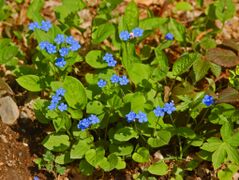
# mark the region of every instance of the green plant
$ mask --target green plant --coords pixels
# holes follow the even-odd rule
[[[28,17],[34,21],[29,26],[29,36],[35,39],[38,45],[33,51],[31,61],[33,66],[13,71],[19,77],[15,80],[24,88],[39,95],[34,104],[34,108],[37,120],[53,128],[41,143],[47,150],[42,158],[35,160],[39,168],[43,168],[63,175],[65,166],[73,161],[79,163],[79,170],[86,175],[90,175],[96,170],[107,172],[128,168],[127,163],[132,162],[146,165],[141,168],[140,173],[134,175],[134,179],[152,178],[168,174],[171,170],[168,166],[169,160],[175,160],[176,164],[172,171],[176,179],[182,179],[186,171],[191,171],[199,165],[195,160],[189,161],[186,168],[176,167],[191,152],[197,152],[197,159],[212,161],[213,166],[216,170],[223,164],[227,164],[234,170],[239,161],[238,146],[238,121],[237,116],[239,112],[234,106],[223,102],[226,98],[217,97],[216,92],[227,88],[221,82],[218,86],[214,80],[219,77],[224,68],[232,67],[238,64],[237,56],[233,51],[218,48],[215,39],[216,34],[220,31],[214,24],[215,20],[219,20],[223,23],[234,15],[235,10],[231,0],[223,1],[219,0],[213,3],[205,10],[203,15],[191,22],[191,29],[185,26],[174,18],[160,17],[154,17],[150,11],[147,18],[139,19],[139,10],[134,0],[128,4],[122,17],[114,16],[110,13],[121,1],[102,1],[97,10],[97,14],[92,22],[91,47],[86,53],[78,50],[82,47],[70,34],[70,27],[76,28],[80,33],[84,31],[78,27],[79,18],[76,12],[86,7],[84,1],[63,0],[62,5],[54,9],[58,20],[58,26],[42,19],[39,12],[43,5],[44,1],[33,1],[28,10]],[[160,44],[146,44],[144,39],[154,35],[156,30],[161,30]],[[15,46],[7,40],[1,40],[1,47],[7,48],[7,51],[15,52],[12,58],[18,53]],[[168,55],[168,50],[173,51],[176,46],[180,49],[180,54],[173,62]],[[153,154],[159,150],[164,151],[165,158],[159,159],[153,158]],[[188,2],[187,7],[182,9],[182,2],[177,4],[176,10],[190,11],[192,8]],[[235,72],[231,71],[233,77],[229,80],[237,90],[235,82]],[[203,32],[207,32],[204,37],[198,38]],[[199,5],[203,7],[203,1],[197,1]],[[222,177],[224,172],[220,171],[218,176]],[[106,39],[109,45],[103,44]],[[38,92],[44,92],[44,96]],[[199,84],[203,82],[205,86]]]

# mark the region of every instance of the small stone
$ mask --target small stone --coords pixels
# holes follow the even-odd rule
[[[19,111],[18,107],[11,97],[9,96],[4,97],[0,98],[0,116],[2,120],[3,123],[6,124],[10,125],[14,124],[17,119],[18,119],[19,115]]]

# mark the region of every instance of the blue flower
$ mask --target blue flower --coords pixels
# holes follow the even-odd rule
[[[39,29],[40,28],[40,24],[39,26],[38,22],[34,22],[30,23],[28,27],[30,31],[31,30],[34,31],[35,29]]]
[[[69,48],[71,51],[76,51],[81,48],[81,46],[76,40],[74,43],[73,42]]]
[[[121,78],[117,75],[116,74],[112,75],[111,79],[110,79],[112,83],[118,83],[119,82],[119,78]]]
[[[59,52],[62,57],[67,56],[69,52],[69,48],[64,47],[60,49]]]
[[[33,180],[40,180],[39,177],[35,176],[34,176]]]
[[[54,40],[57,44],[60,44],[64,42],[65,38],[63,34],[58,34]]]
[[[95,115],[90,115],[88,118],[88,119],[92,125],[93,124],[99,123],[99,118]]]
[[[146,114],[140,111],[137,115],[136,113],[136,117],[140,123],[143,123],[148,121],[147,116]]]
[[[56,109],[57,103],[53,102],[51,102],[51,103],[48,107],[49,110],[53,110]]]
[[[136,113],[132,111],[130,112],[126,115],[127,120],[129,123],[135,120],[136,116]]]
[[[54,103],[58,103],[61,99],[61,97],[57,95],[53,95],[52,98],[51,102]]]
[[[58,109],[62,112],[66,110],[67,110],[67,104],[63,103],[61,103],[58,107]]]
[[[136,37],[141,37],[143,34],[144,30],[140,28],[136,27],[138,28],[134,28],[132,31],[132,32],[135,38]]]
[[[80,120],[77,126],[78,128],[79,129],[84,130],[88,128],[91,124],[88,118],[83,118],[85,119]]]
[[[101,88],[105,87],[107,83],[105,83],[107,82],[102,79],[100,79],[97,84],[99,84],[97,85]]]
[[[77,42],[72,36],[68,36],[67,38],[66,36],[66,42],[71,45]]]
[[[119,36],[121,40],[126,41],[130,39],[130,33],[127,31],[123,31],[119,33],[121,34]]]
[[[122,85],[127,85],[129,82],[128,78],[124,75],[123,76],[119,78],[119,84]]]
[[[168,33],[165,35],[165,39],[168,40],[173,40],[174,39],[174,35],[172,33]]]
[[[156,117],[163,117],[165,113],[164,108],[162,108],[159,106],[157,107],[155,107],[157,108],[153,110],[155,111],[153,111]]]
[[[214,104],[214,100],[212,96],[209,95],[205,95],[202,101],[206,106],[210,106],[210,105]]]
[[[107,62],[113,59],[114,59],[112,54],[111,53],[107,53],[103,56],[103,60],[105,60]]]
[[[56,90],[56,95],[60,96],[64,96],[64,95],[66,91],[64,88],[60,88]]]
[[[39,46],[41,50],[43,50],[47,48],[50,43],[46,41],[43,41],[39,43]]]
[[[48,32],[48,31],[52,26],[51,22],[49,21],[44,21],[44,19],[41,23],[40,29],[44,31]]]
[[[109,67],[115,67],[117,63],[117,60],[116,62],[113,58],[112,60],[110,60],[107,62]]]
[[[46,51],[50,54],[53,54],[57,52],[56,47],[57,46],[52,45],[54,44],[48,43],[46,47]]]
[[[61,58],[57,58],[55,64],[57,67],[61,68],[65,66],[66,64],[66,62],[63,57],[59,57]]]
[[[163,110],[164,108],[164,112],[165,112],[170,115],[171,113],[172,115],[172,112],[176,110],[175,106],[173,101],[172,101],[168,103],[165,103]]]

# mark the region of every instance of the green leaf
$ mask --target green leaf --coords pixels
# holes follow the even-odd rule
[[[135,112],[142,111],[144,108],[144,106],[146,102],[145,96],[141,93],[139,92],[137,92],[133,94],[132,93],[128,94],[124,97],[124,101],[125,103],[129,102],[131,105],[131,110]]]
[[[193,65],[194,61],[200,57],[199,54],[195,53],[188,53],[190,54],[185,54],[178,59],[173,65],[172,72],[174,73],[172,74],[177,76],[183,74],[185,72]]]
[[[39,98],[35,100],[34,103],[34,110],[36,118],[39,122],[45,124],[49,123],[49,119],[46,118],[45,115],[47,111],[47,107],[49,104],[50,103],[46,100],[42,99],[40,99]]]
[[[150,157],[149,150],[144,147],[139,147],[141,148],[137,149],[137,152],[133,153],[132,158],[133,160],[139,163],[141,163],[148,162],[149,160],[149,155]]]
[[[215,13],[218,19],[224,23],[227,20],[233,17],[236,11],[235,5],[233,1],[231,0],[218,0],[215,4],[216,8]]]
[[[234,115],[235,111],[235,107],[229,104],[223,103],[216,105],[211,111],[211,112],[208,118],[211,123],[216,124],[221,124],[221,125],[229,121],[235,114]],[[221,113],[222,111],[223,113],[223,114]]]
[[[227,142],[228,139],[230,139],[233,132],[233,130],[232,126],[230,122],[225,122],[221,128],[220,131],[222,138],[224,142]]]
[[[130,155],[132,152],[134,148],[132,144],[125,142],[121,143],[123,144],[110,144],[109,151],[110,149],[110,153],[113,153],[119,156],[123,156]]]
[[[125,128],[120,128],[119,131],[118,129],[114,135],[114,139],[122,142],[123,141],[128,141],[133,138],[138,138],[137,132],[132,128],[130,127],[123,127]]]
[[[50,134],[44,139],[42,143],[44,147],[48,149],[49,150],[57,152],[62,152],[69,148],[70,144],[69,137],[67,135],[61,134],[51,133],[53,134]]]
[[[88,150],[90,150],[91,147],[86,140],[79,140],[77,143],[72,146],[70,153],[70,158],[73,159],[79,159],[83,158],[83,157]]]
[[[62,131],[66,131],[70,129],[71,125],[71,121],[70,117],[66,114],[62,114],[61,116],[54,119],[53,120],[53,124],[56,131],[57,132]]]
[[[89,102],[86,107],[86,110],[87,114],[93,114],[98,115],[103,113],[104,111],[103,112],[104,107],[102,103],[99,101],[91,101],[93,102]]]
[[[105,157],[101,160],[103,161],[100,161],[99,165],[104,171],[108,172],[114,169],[114,167],[115,169],[118,163],[118,157],[114,154],[110,154],[106,159]]]
[[[228,166],[224,169],[219,170],[218,175],[219,180],[232,180],[233,178],[233,174],[234,176],[235,172],[236,174],[239,168],[238,165],[234,164],[228,164],[230,165],[226,165]]]
[[[72,159],[71,161],[70,154],[68,151],[63,154],[56,156],[55,161],[57,164],[61,164],[62,165],[67,164],[73,161]]]
[[[175,7],[177,9],[175,10],[182,11],[189,11],[193,9],[192,5],[190,3],[186,2],[185,2],[181,1],[183,2],[178,2]]]
[[[118,163],[116,167],[114,167],[118,170],[125,169],[126,167],[126,162],[119,157],[118,158]]]
[[[188,139],[194,139],[196,136],[195,132],[190,128],[186,127],[180,127],[176,129],[178,135],[184,137]]]
[[[89,176],[93,173],[94,167],[89,164],[85,159],[83,159],[80,161],[79,168],[81,173],[87,176]]]
[[[28,8],[27,13],[27,17],[32,20],[35,21],[40,22],[42,19],[40,12],[40,11],[42,8],[44,4],[44,0],[32,0],[30,6]]]
[[[63,85],[66,92],[64,96],[69,106],[73,108],[84,108],[87,103],[87,98],[85,89],[81,82],[77,79],[73,77],[69,76],[67,76],[64,81],[64,85]]]
[[[193,64],[193,70],[195,77],[196,82],[202,79],[203,78],[204,78],[208,71],[210,67],[210,66],[209,62],[204,60],[200,58],[198,58],[198,60],[197,58]]]
[[[106,39],[111,35],[114,35],[115,31],[115,26],[114,28],[113,24],[109,23],[105,23],[107,24],[103,24],[97,27],[95,27],[97,28],[93,30],[92,37],[92,42],[95,43],[100,43]]]
[[[83,9],[86,5],[83,1],[84,0],[76,0],[78,1],[72,0],[62,0],[62,4],[61,6],[57,6],[55,9],[55,10],[57,14],[57,15],[62,22],[64,22],[66,17],[70,15],[71,13],[75,13],[79,10]]]
[[[151,65],[157,66],[152,70],[152,75],[151,75],[154,80],[157,81],[163,80],[167,75],[169,67],[168,64],[168,59],[166,55],[160,48],[161,47],[156,47],[154,51],[155,51],[155,56],[156,56],[154,60],[152,61]]]
[[[185,41],[186,28],[181,24],[179,23],[175,20],[171,18],[170,19],[170,20],[168,24],[168,29],[170,33],[172,33],[177,41],[181,42]]]
[[[97,69],[101,69],[106,67],[108,66],[106,62],[103,61],[103,57],[101,56],[103,56],[102,51],[98,50],[94,50],[90,51],[86,56],[85,59],[87,63],[88,64],[92,67]]]
[[[222,144],[222,141],[220,139],[213,137],[212,137],[208,139],[206,144],[205,142],[201,148],[202,149],[207,151],[212,152],[216,151],[218,147]]]
[[[152,174],[160,176],[166,175],[168,172],[168,167],[163,160],[160,161],[155,163],[151,165],[150,166],[148,169],[148,171]]]
[[[135,50],[135,46],[134,43],[128,42],[130,43],[123,43],[122,47],[123,49],[122,59],[121,61],[123,66],[127,71],[128,72],[130,71],[132,67],[131,65],[134,63],[140,62],[139,61],[138,55],[137,57]]]
[[[210,62],[209,64],[211,72],[217,77],[219,77],[221,73],[222,68],[220,68],[222,67],[218,65]]]
[[[125,10],[125,13],[123,17],[123,24],[125,29],[120,30],[120,31],[125,30],[126,30],[130,31],[136,27],[138,27],[139,19],[139,13],[136,3],[133,1],[131,1],[128,5]]]
[[[10,45],[12,46],[4,46],[4,47],[0,49],[0,64],[12,65],[10,64],[14,59],[14,58],[18,53],[19,51],[17,47],[15,46],[14,46]]]
[[[139,21],[139,26],[141,29],[148,30],[152,30],[157,28],[161,28],[159,27],[164,24],[169,20],[167,18],[157,17],[154,17],[150,18],[146,18]]]
[[[40,81],[40,77],[35,75],[26,75],[22,76],[16,79],[16,80],[20,86],[21,85],[24,88],[28,90],[28,91],[37,92],[41,91],[42,89],[42,83]]]
[[[79,109],[73,109],[69,107],[68,107],[67,111],[70,113],[71,117],[71,118],[76,119],[81,119],[83,116],[83,112]]]
[[[129,66],[128,73],[129,76],[131,81],[132,80],[135,84],[143,83],[143,80],[148,80],[150,75],[150,70],[151,70],[150,66],[145,64],[139,63],[133,63]]]
[[[156,147],[160,147],[168,144],[170,140],[172,135],[171,134],[169,131],[163,130],[161,130],[157,132],[157,136],[155,138],[151,137],[148,139],[148,143],[151,147],[155,148]]]
[[[224,161],[226,157],[226,149],[225,144],[227,143],[222,143],[221,145],[217,146],[216,150],[212,155],[212,160],[214,168],[217,168],[215,169],[219,168]]]
[[[217,46],[216,41],[212,38],[208,37],[204,37],[200,42],[200,46],[205,49],[215,48]]]
[[[97,167],[104,157],[105,153],[105,151],[103,147],[98,147],[95,149],[91,149],[87,151],[85,155],[85,159],[86,159],[88,163],[95,167]]]
[[[227,144],[228,143],[232,146],[236,147],[239,146],[239,132],[236,133],[227,140]]]
[[[233,162],[238,164],[239,162],[239,157],[238,148],[237,147],[233,147],[229,144],[225,143],[225,147],[224,147],[227,153],[228,159],[232,161]]]
[[[121,99],[118,95],[114,94],[113,97],[109,98],[107,101],[107,106],[108,106],[113,109],[115,110],[118,109],[123,106],[122,97]]]

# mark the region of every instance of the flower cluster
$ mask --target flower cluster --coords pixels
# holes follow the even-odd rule
[[[123,85],[127,85],[129,82],[129,81],[127,77],[127,76],[124,75],[122,76],[121,77],[115,74],[114,73],[111,77],[110,81],[115,84],[118,83],[123,86]],[[105,81],[106,80],[100,79],[97,84],[98,86],[98,87],[102,88],[106,86],[107,82]]]
[[[117,62],[114,58],[112,54],[108,53],[106,53],[103,58],[103,60],[107,62],[109,67],[115,67],[117,63]]]
[[[130,38],[131,37],[141,37],[143,34],[144,30],[138,27],[137,27],[133,29],[131,33],[130,33],[126,30],[125,30],[121,32],[120,33],[119,38],[120,36],[120,39],[124,41],[128,41]]]
[[[57,67],[61,68],[65,66],[66,64],[66,62],[64,58],[65,57],[69,54],[70,51],[77,51],[81,46],[72,36],[64,37],[66,36],[62,34],[58,34],[55,38],[54,41],[56,44],[60,46],[59,50],[58,50],[60,57],[57,58],[55,64]],[[47,41],[43,41],[39,43],[39,46],[41,50],[45,50],[48,52],[46,53],[52,54],[57,53],[57,46],[54,45]]]
[[[202,103],[206,105],[206,106],[210,106],[210,105],[214,104],[214,100],[212,96],[208,95],[205,95],[202,101]]]
[[[33,31],[36,29],[38,29],[48,32],[48,31],[52,26],[51,22],[49,21],[43,21],[45,20],[41,21],[41,24],[40,24],[37,22],[33,22],[29,24],[28,28]]]
[[[166,113],[170,115],[171,113],[172,115],[172,111],[173,113],[176,109],[173,101],[172,101],[168,103],[165,103],[163,107],[161,107],[159,106],[154,109],[154,111],[153,111],[156,117],[163,117],[165,114]]]
[[[172,33],[168,33],[165,35],[165,39],[168,40],[173,40],[174,39],[174,35]]]
[[[89,127],[94,124],[99,123],[99,118],[95,115],[91,115],[87,118],[85,118],[79,121],[78,126],[77,124],[78,129],[84,130],[88,128]]]
[[[66,110],[67,110],[67,104],[63,103],[58,104],[60,103],[58,102],[62,99],[62,95],[63,97],[66,91],[64,90],[66,89],[60,88],[56,90],[56,94],[52,96],[51,103],[48,107],[49,110],[55,110],[57,107],[58,105],[58,109],[62,112]]]
[[[129,123],[133,121],[135,121],[135,119],[139,119],[137,120],[141,123],[147,122],[148,121],[147,116],[146,114],[140,111],[139,112],[137,115],[136,113],[132,111],[130,112],[126,115],[127,120]]]
[[[122,76],[121,77],[115,74],[113,75],[112,75],[111,79],[110,79],[112,83],[119,83],[121,85],[127,85],[129,82],[128,78],[124,75]]]

